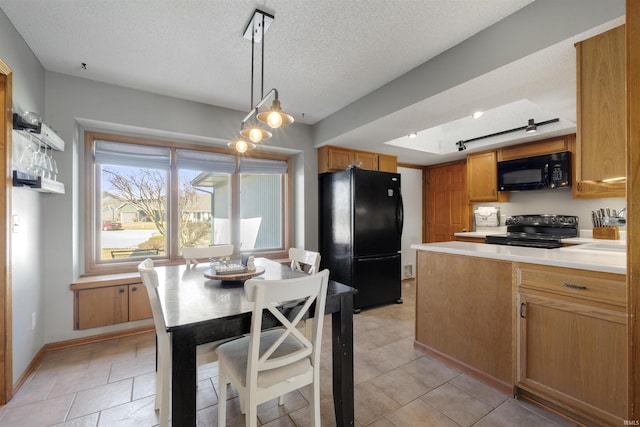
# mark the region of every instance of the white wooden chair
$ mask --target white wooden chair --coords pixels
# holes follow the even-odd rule
[[[171,340],[170,335],[167,331],[164,319],[158,297],[158,278],[152,259],[146,259],[137,267],[148,293],[156,331],[157,339],[157,361],[155,409],[159,411],[159,427],[164,427],[168,426],[170,404],[169,399],[171,372]],[[214,342],[198,346],[196,360],[198,366],[216,361],[217,357],[215,349],[220,342]]]
[[[182,249],[183,257],[188,268],[189,267],[194,266],[198,264],[198,259],[206,259],[232,255],[234,251],[234,245],[229,244],[227,245],[217,245],[206,247],[185,247]]]
[[[253,311],[250,335],[222,344],[217,348],[219,381],[218,426],[225,426],[226,416],[227,384],[233,384],[238,392],[242,411],[245,413],[246,427],[253,427],[257,426],[257,409],[258,405],[312,383],[312,398],[310,403],[312,426],[320,427],[320,408],[319,371],[322,330],[329,274],[328,269],[318,273],[293,279],[275,280],[250,279],[246,281],[244,287],[247,298],[255,304]],[[313,323],[313,334],[310,341],[295,327],[314,301],[316,301]],[[277,308],[284,302],[299,300],[304,304],[293,320],[289,321]],[[263,310],[268,310],[284,327],[262,331]]]
[[[291,262],[291,269],[295,271],[302,271],[311,274],[315,273],[319,270],[321,257],[319,253],[298,248],[289,248],[289,258]]]

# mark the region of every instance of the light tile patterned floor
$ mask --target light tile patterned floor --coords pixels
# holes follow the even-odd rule
[[[356,427],[476,426],[481,427],[572,426],[568,422],[541,409],[516,400],[444,364],[413,350],[415,289],[413,280],[402,283],[404,304],[387,306],[364,311],[354,317],[355,411]],[[153,333],[48,353],[37,370],[8,404],[0,408],[0,427],[37,427],[41,426],[74,427],[152,427],[157,425],[157,414],[153,411],[155,375],[155,339]],[[288,394],[282,407],[275,401],[260,405],[259,424],[268,427],[301,427],[309,425],[307,394],[306,390]],[[200,368],[198,373],[197,418],[199,427],[217,426],[217,365],[213,363]],[[331,386],[330,318],[325,321],[321,391],[322,426],[334,426]],[[244,426],[244,417],[240,411],[237,395],[232,392],[227,403],[228,426]]]

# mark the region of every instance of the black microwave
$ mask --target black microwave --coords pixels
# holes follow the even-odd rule
[[[518,191],[527,190],[546,189],[569,188],[571,185],[571,152],[561,152],[552,154],[498,162],[498,187],[499,191]]]

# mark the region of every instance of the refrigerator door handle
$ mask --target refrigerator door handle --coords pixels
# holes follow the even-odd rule
[[[403,230],[404,216],[403,200],[401,194],[398,195],[397,214],[396,220],[397,222],[398,234],[401,235]]]

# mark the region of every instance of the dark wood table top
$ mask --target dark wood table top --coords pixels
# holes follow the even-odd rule
[[[171,332],[183,328],[251,312],[254,306],[245,298],[243,282],[231,282],[209,279],[205,276],[205,271],[210,269],[209,263],[205,263],[189,268],[185,265],[167,266],[156,267],[159,281],[158,293],[167,329]],[[257,258],[255,262],[257,267],[265,268],[265,273],[255,278],[259,280],[276,280],[297,277],[304,273],[294,272],[287,266],[265,258]],[[355,289],[336,282],[330,281],[328,289],[328,301],[332,296],[356,293]]]

